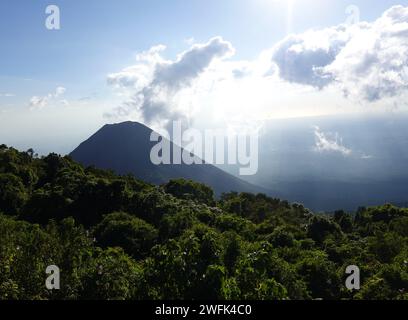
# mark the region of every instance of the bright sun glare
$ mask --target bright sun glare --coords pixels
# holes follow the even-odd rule
[[[286,15],[286,30],[288,34],[292,31],[293,17],[293,13],[297,4],[298,0],[258,0],[258,3],[260,3],[268,7],[273,7],[274,10],[280,10],[282,15]]]
[[[295,0],[287,0],[287,31],[288,33],[291,32],[293,19],[293,13],[295,2]]]

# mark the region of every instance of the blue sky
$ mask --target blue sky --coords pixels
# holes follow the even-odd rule
[[[234,61],[254,61],[263,50],[271,48],[289,33],[301,33],[311,28],[319,29],[342,24],[346,18],[345,9],[352,3],[359,7],[362,20],[374,21],[393,5],[408,5],[407,1],[337,0],[294,0],[291,19],[288,10],[288,1],[278,0],[155,0],[144,1],[126,0],[56,0],[52,1],[2,0],[0,4],[0,111],[0,140],[24,149],[32,144],[41,151],[67,152],[107,120],[102,115],[121,102],[123,95],[115,95],[107,84],[107,76],[134,64],[136,54],[162,43],[168,47],[162,56],[174,61],[178,55],[191,47],[192,43],[206,43],[215,36],[220,36],[235,47]],[[29,110],[30,99],[35,96],[46,96],[54,93],[57,87],[65,87],[64,100],[69,101],[70,108],[53,109],[36,114]],[[48,31],[43,24],[46,18],[45,9],[50,4],[58,5],[61,11],[61,31]],[[57,97],[49,98],[56,103]]]
[[[0,66],[1,76],[15,79],[32,79],[45,83],[83,83],[84,87],[90,88],[108,73],[130,63],[136,51],[146,50],[154,45],[163,43],[169,47],[167,53],[170,57],[187,48],[184,40],[193,37],[198,41],[205,41],[214,36],[220,35],[232,43],[237,50],[236,58],[251,58],[284,37],[287,31],[285,1],[273,0],[151,0],[147,1],[133,0],[87,0],[83,1],[75,0],[36,1],[18,0],[3,0],[0,4],[0,36],[2,43]],[[300,32],[308,28],[331,26],[343,22],[345,18],[345,8],[352,3],[360,6],[362,19],[370,21],[376,18],[394,4],[400,4],[402,0],[396,1],[384,0],[380,1],[306,0],[299,0],[299,9],[294,11],[292,32]],[[45,9],[48,4],[57,4],[61,10],[61,31],[51,32],[44,27]],[[20,89],[1,81],[1,88]]]

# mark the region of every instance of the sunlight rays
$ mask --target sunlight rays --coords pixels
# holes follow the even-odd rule
[[[286,29],[286,33],[288,34],[292,32],[293,20],[293,16],[295,5],[296,0],[287,0],[287,16]]]

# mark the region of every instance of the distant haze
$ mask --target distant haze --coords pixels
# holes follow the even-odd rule
[[[301,202],[316,210],[334,210],[339,208],[354,209],[359,206],[380,204],[385,202],[402,203],[408,202],[408,116],[399,114],[384,116],[355,116],[307,118],[270,121],[264,127],[260,140],[259,170],[256,176],[241,177],[250,182],[281,193],[290,200]],[[233,174],[237,174],[236,168],[224,165],[223,169]]]

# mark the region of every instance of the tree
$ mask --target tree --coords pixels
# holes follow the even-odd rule
[[[325,217],[314,216],[311,220],[308,229],[308,236],[318,243],[322,243],[328,236],[331,236],[338,239],[341,238],[342,234],[341,229],[338,224],[332,221]]]
[[[286,288],[279,283],[277,282],[273,279],[269,279],[261,283],[257,289],[257,299],[262,300],[283,300],[288,299],[288,293]]]
[[[110,171],[84,167],[69,158],[54,154],[41,158],[33,157],[31,151],[23,152],[0,145],[0,299],[73,299],[187,299],[191,300],[208,299],[395,299],[408,300],[408,210],[390,205],[359,209],[353,221],[352,215],[340,210],[333,215],[315,215],[301,205],[271,198],[263,194],[235,193],[224,194],[218,202],[214,201],[212,189],[190,181],[176,180],[160,187],[141,182],[130,176],[119,176]],[[345,269],[351,265],[358,265],[362,275],[360,291],[348,291],[344,285]],[[44,285],[46,267],[56,265],[61,271],[61,289],[52,291],[46,289]]]
[[[97,243],[103,247],[121,247],[127,253],[136,259],[143,259],[149,254],[152,247],[156,244],[158,237],[158,232],[154,227],[143,220],[140,219],[125,213],[112,213],[104,217],[101,223],[98,224],[95,228],[94,233]]]
[[[226,271],[224,267],[219,265],[209,265],[205,273],[197,284],[193,291],[193,295],[196,299],[205,300],[223,300],[227,297],[227,292],[225,288],[226,275]]]
[[[336,271],[336,267],[334,263],[328,260],[326,256],[321,252],[315,252],[315,254],[304,259],[298,265],[298,272],[303,278],[307,285],[307,287],[310,292],[312,297],[326,299],[338,299],[340,296],[341,280]]]
[[[83,280],[84,287],[79,296],[80,299],[95,300],[129,300],[138,295],[139,281],[142,277],[142,269],[119,248],[110,248],[106,250],[97,249],[95,253],[95,257],[85,274]]]
[[[0,173],[0,208],[6,213],[11,215],[15,215],[19,213],[21,209],[24,205],[28,197],[27,193],[21,179],[14,175],[9,173]]]
[[[212,189],[206,185],[187,180],[181,179],[172,180],[165,184],[164,187],[165,192],[174,196],[178,198],[197,201],[197,202],[204,203],[210,206],[214,206],[215,204],[214,197],[214,193]]]
[[[353,217],[349,214],[346,213],[342,210],[338,211],[336,211],[334,217],[335,222],[340,226],[342,231],[346,233],[351,233],[353,230]]]
[[[393,258],[399,254],[403,248],[402,243],[403,245],[404,241],[402,237],[395,233],[377,233],[377,235],[369,239],[369,245],[370,251],[376,255],[381,262],[387,263],[391,262]]]
[[[236,265],[241,254],[241,244],[239,239],[236,233],[232,232],[227,235],[227,238],[225,246],[224,258],[224,263],[226,267],[228,272],[230,275],[234,275]]]
[[[295,241],[293,234],[287,231],[282,228],[278,228],[270,235],[269,240],[275,247],[292,247],[294,244],[294,239]]]

